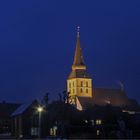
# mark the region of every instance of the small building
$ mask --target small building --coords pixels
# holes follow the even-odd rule
[[[15,138],[30,138],[43,137],[45,134],[42,132],[45,131],[44,126],[45,126],[45,122],[44,115],[45,110],[39,110],[37,109],[41,106],[40,103],[36,100],[33,101],[33,102],[25,104],[23,104],[12,113],[13,123],[13,130],[12,132]]]

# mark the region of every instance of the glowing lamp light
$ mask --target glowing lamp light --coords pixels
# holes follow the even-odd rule
[[[37,108],[38,112],[42,112],[43,111],[43,107],[39,107]]]

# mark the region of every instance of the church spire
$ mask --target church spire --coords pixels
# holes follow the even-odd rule
[[[74,58],[72,69],[86,69],[85,63],[84,62],[82,50],[80,44],[80,28],[78,25],[77,30],[77,37],[76,48]]]

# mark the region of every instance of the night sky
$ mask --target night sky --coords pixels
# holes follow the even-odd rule
[[[76,29],[78,25],[80,26],[81,46],[83,50],[85,62],[89,73],[93,79],[93,87],[101,87],[120,88],[118,81],[122,82],[127,95],[131,98],[137,99],[140,103],[140,0],[81,0],[22,0],[1,0],[0,3],[0,101],[5,100],[8,102],[26,102],[34,99],[35,98],[41,98],[46,92],[50,92],[50,98],[54,99],[58,98],[58,93],[59,93],[66,89],[66,80],[71,70],[75,48],[76,40]]]

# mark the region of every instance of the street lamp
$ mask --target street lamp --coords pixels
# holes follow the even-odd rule
[[[37,111],[38,109],[38,112],[42,112],[43,111],[43,107],[39,106],[41,107],[38,107]]]
[[[40,139],[41,135],[41,114],[43,110],[43,107],[39,106],[37,109],[37,110],[39,114],[39,132],[38,130],[39,134],[40,135],[38,135]]]

